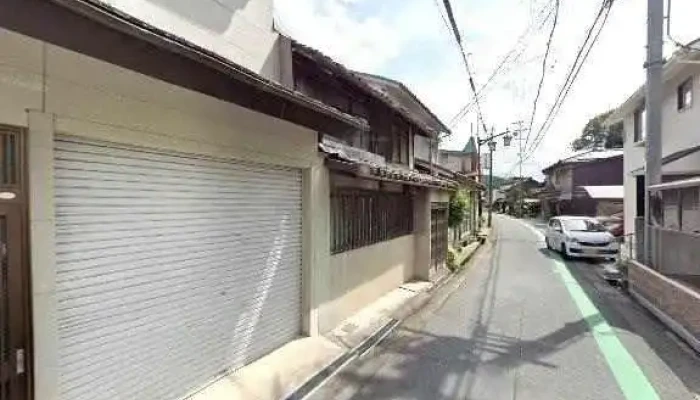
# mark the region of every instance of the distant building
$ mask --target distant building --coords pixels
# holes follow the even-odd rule
[[[544,187],[539,195],[543,216],[564,215],[583,215],[594,216],[621,213],[623,209],[623,154],[622,150],[589,150],[559,161],[544,169],[545,179]]]
[[[471,136],[470,138],[465,146],[462,150],[439,150],[438,161],[439,164],[454,171],[457,171],[467,175],[473,176],[478,180],[479,162],[478,151],[475,138]]]

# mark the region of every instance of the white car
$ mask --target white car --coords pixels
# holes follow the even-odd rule
[[[591,258],[616,258],[619,253],[619,245],[612,234],[599,222],[594,218],[574,216],[559,216],[550,219],[547,229],[545,237],[546,244],[548,249],[559,251],[564,258],[580,257]]]

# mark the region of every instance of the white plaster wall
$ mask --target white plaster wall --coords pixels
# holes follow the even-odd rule
[[[453,171],[462,171],[463,161],[462,157],[456,155],[448,154],[447,159],[445,162],[441,162],[441,165]]]
[[[414,275],[414,248],[415,242],[414,235],[407,235],[391,240],[330,256],[327,273],[328,281],[327,301],[323,302],[319,309],[319,325],[322,333],[333,329],[341,322],[385,294],[411,279]]]
[[[637,205],[636,190],[636,175],[632,172],[644,166],[645,152],[644,142],[634,142],[634,120],[633,113],[625,116],[623,121],[624,137],[623,177],[624,193],[624,226],[625,234],[630,234],[634,233],[634,220],[636,216]]]
[[[450,192],[446,190],[434,189],[429,189],[429,198],[430,202],[437,203],[445,203],[449,202]]]
[[[272,80],[280,81],[280,72],[278,48],[278,35],[273,29],[273,0],[99,0],[152,25],[185,39],[208,50],[212,51]]]
[[[58,333],[56,319],[53,189],[53,137],[57,132],[97,139],[240,160],[269,163],[304,169],[304,204],[306,216],[328,207],[328,178],[316,148],[316,135],[314,131],[99,61],[0,28],[0,123],[29,128],[28,142],[29,210],[34,348],[35,400],[56,400],[57,340]],[[311,273],[327,262],[328,244],[327,211],[304,221],[304,286],[305,290],[304,301],[308,314],[302,316],[305,331],[312,333],[317,329],[315,308],[326,296],[318,292],[321,278]]]
[[[666,156],[689,147],[700,145],[700,65],[687,64],[677,76],[670,80],[665,82],[664,97],[662,108],[662,156]],[[635,143],[633,134],[634,130],[634,120],[633,111],[623,117],[625,139],[624,144],[624,176],[625,198],[624,210],[625,218],[625,233],[634,233],[634,219],[636,215],[636,179],[632,172],[638,172],[645,166],[645,141]],[[700,154],[696,154],[663,166],[663,174],[678,174],[700,170]],[[677,110],[677,87],[691,76],[693,80],[693,103],[690,108],[682,111]]]
[[[700,144],[700,65],[693,65],[689,64],[684,66],[682,72],[675,78],[665,83],[664,98],[662,112],[662,154],[665,156],[683,149]],[[677,87],[684,81],[692,76],[693,79],[693,103],[690,108],[682,111],[678,111],[677,106]]]

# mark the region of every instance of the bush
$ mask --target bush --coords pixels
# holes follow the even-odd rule
[[[454,248],[450,247],[448,250],[446,262],[447,268],[452,272],[456,271],[458,267],[456,264],[457,252]]]
[[[459,190],[451,194],[449,204],[448,226],[451,228],[457,228],[465,220],[468,215],[469,209],[469,198],[464,190]]]

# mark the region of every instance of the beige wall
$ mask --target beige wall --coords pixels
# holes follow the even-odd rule
[[[432,202],[445,203],[449,202],[450,192],[445,190],[435,189],[429,189],[429,201]]]
[[[321,333],[331,330],[341,322],[380,297],[413,277],[414,263],[414,235],[407,235],[392,240],[330,256],[328,267],[328,298],[319,309],[319,325]]]
[[[273,30],[273,0],[99,0],[150,24],[187,40],[201,47],[218,54],[270,79],[280,82],[280,66],[278,33]]]
[[[324,263],[323,255],[328,251],[327,217],[315,217],[315,211],[327,208],[328,180],[316,147],[316,135],[314,131],[99,61],[0,28],[0,123],[28,128],[29,186],[29,205],[35,380],[35,399],[52,400],[57,398],[57,344],[58,330],[56,316],[53,186],[53,137],[57,133],[183,152],[248,161],[261,162],[300,168],[304,171],[304,206],[307,217],[313,214],[313,218],[305,219],[304,230],[305,243],[303,260],[305,271],[315,270],[316,266]],[[316,326],[315,306],[320,299],[316,277],[305,272],[305,312],[302,318],[305,330],[312,333]]]

